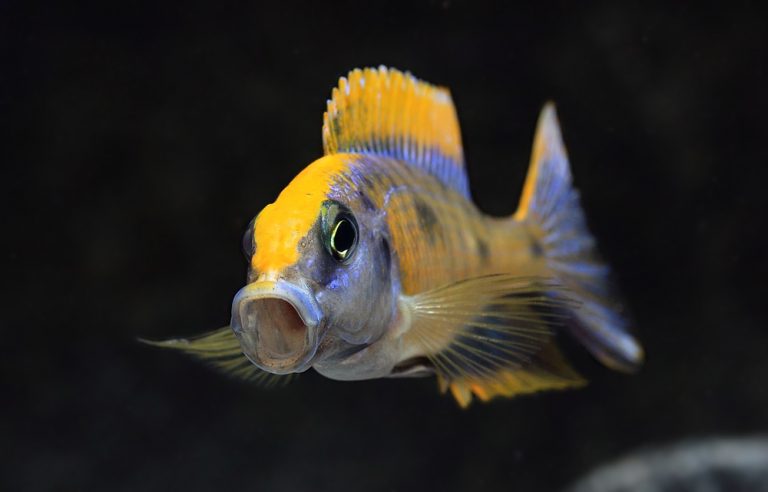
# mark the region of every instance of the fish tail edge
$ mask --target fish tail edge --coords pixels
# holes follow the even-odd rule
[[[534,239],[534,243],[544,256],[548,267],[569,290],[580,304],[569,327],[570,332],[600,361],[610,368],[626,372],[635,372],[642,364],[645,355],[642,346],[629,332],[629,323],[612,281],[609,267],[600,258],[595,241],[588,228],[578,192],[573,186],[569,161],[562,138],[554,104],[550,102],[544,106],[538,121],[530,164],[518,209],[513,216],[513,221],[524,222]]]

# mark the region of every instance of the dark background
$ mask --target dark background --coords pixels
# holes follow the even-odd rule
[[[156,2],[0,3],[0,105],[3,214],[2,267],[3,271],[0,433],[0,490],[558,490],[596,466],[637,449],[697,437],[759,434],[768,431],[768,343],[765,302],[766,152],[766,21],[755,2],[735,2],[703,8],[653,7],[640,3],[595,6],[571,1],[532,7],[446,1],[398,5],[319,2],[283,8],[277,2],[181,3],[173,7]],[[494,214],[512,213],[522,187],[537,113],[547,99],[555,100],[590,224],[625,293],[649,357],[643,371],[632,378],[602,368],[585,356],[576,362],[592,381],[585,390],[501,400],[462,411],[429,380],[340,383],[309,373],[284,389],[266,391],[223,377],[187,357],[137,344],[136,337],[158,338],[199,333],[227,324],[231,298],[246,278],[239,240],[248,221],[304,166],[321,155],[321,116],[332,86],[351,68],[383,63],[451,88],[461,120],[473,194],[481,209]]]

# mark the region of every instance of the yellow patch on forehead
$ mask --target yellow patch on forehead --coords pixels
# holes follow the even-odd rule
[[[299,261],[299,241],[306,236],[318,217],[321,205],[326,199],[334,178],[346,168],[350,155],[337,154],[323,157],[312,163],[296,176],[280,194],[275,202],[265,207],[257,218],[254,229],[254,235],[256,250],[251,262],[254,269],[259,272],[272,271],[279,271]]]

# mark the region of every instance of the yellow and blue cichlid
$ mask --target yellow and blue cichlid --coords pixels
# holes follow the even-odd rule
[[[157,345],[178,348],[197,355],[234,374],[267,383],[312,368],[327,377],[340,380],[436,375],[441,389],[450,391],[462,407],[468,405],[474,396],[482,400],[543,390],[577,387],[585,382],[560,356],[554,339],[557,332],[569,332],[606,366],[630,372],[642,364],[643,349],[629,333],[619,303],[609,284],[609,269],[597,255],[595,243],[586,226],[553,106],[546,105],[538,121],[530,166],[517,211],[510,217],[499,218],[483,215],[471,200],[456,113],[448,90],[425,83],[404,72],[383,68],[351,71],[333,91],[323,123],[324,156],[307,166],[250,224],[243,241],[249,263],[248,282],[233,298],[231,326],[190,340],[170,340]]]

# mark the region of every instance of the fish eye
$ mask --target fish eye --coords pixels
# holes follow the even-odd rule
[[[242,251],[246,259],[246,260],[250,261],[255,252],[254,229],[256,218],[255,216],[250,222],[244,233],[242,240]]]
[[[354,252],[358,237],[358,228],[354,217],[348,209],[342,205],[335,202],[327,202],[323,210],[323,217],[324,241],[327,250],[335,260],[341,263],[347,262],[352,256]]]
[[[351,250],[354,245],[356,238],[356,231],[351,221],[345,218],[340,218],[334,227],[330,239],[330,248],[333,255],[338,261],[344,261],[351,254]]]

